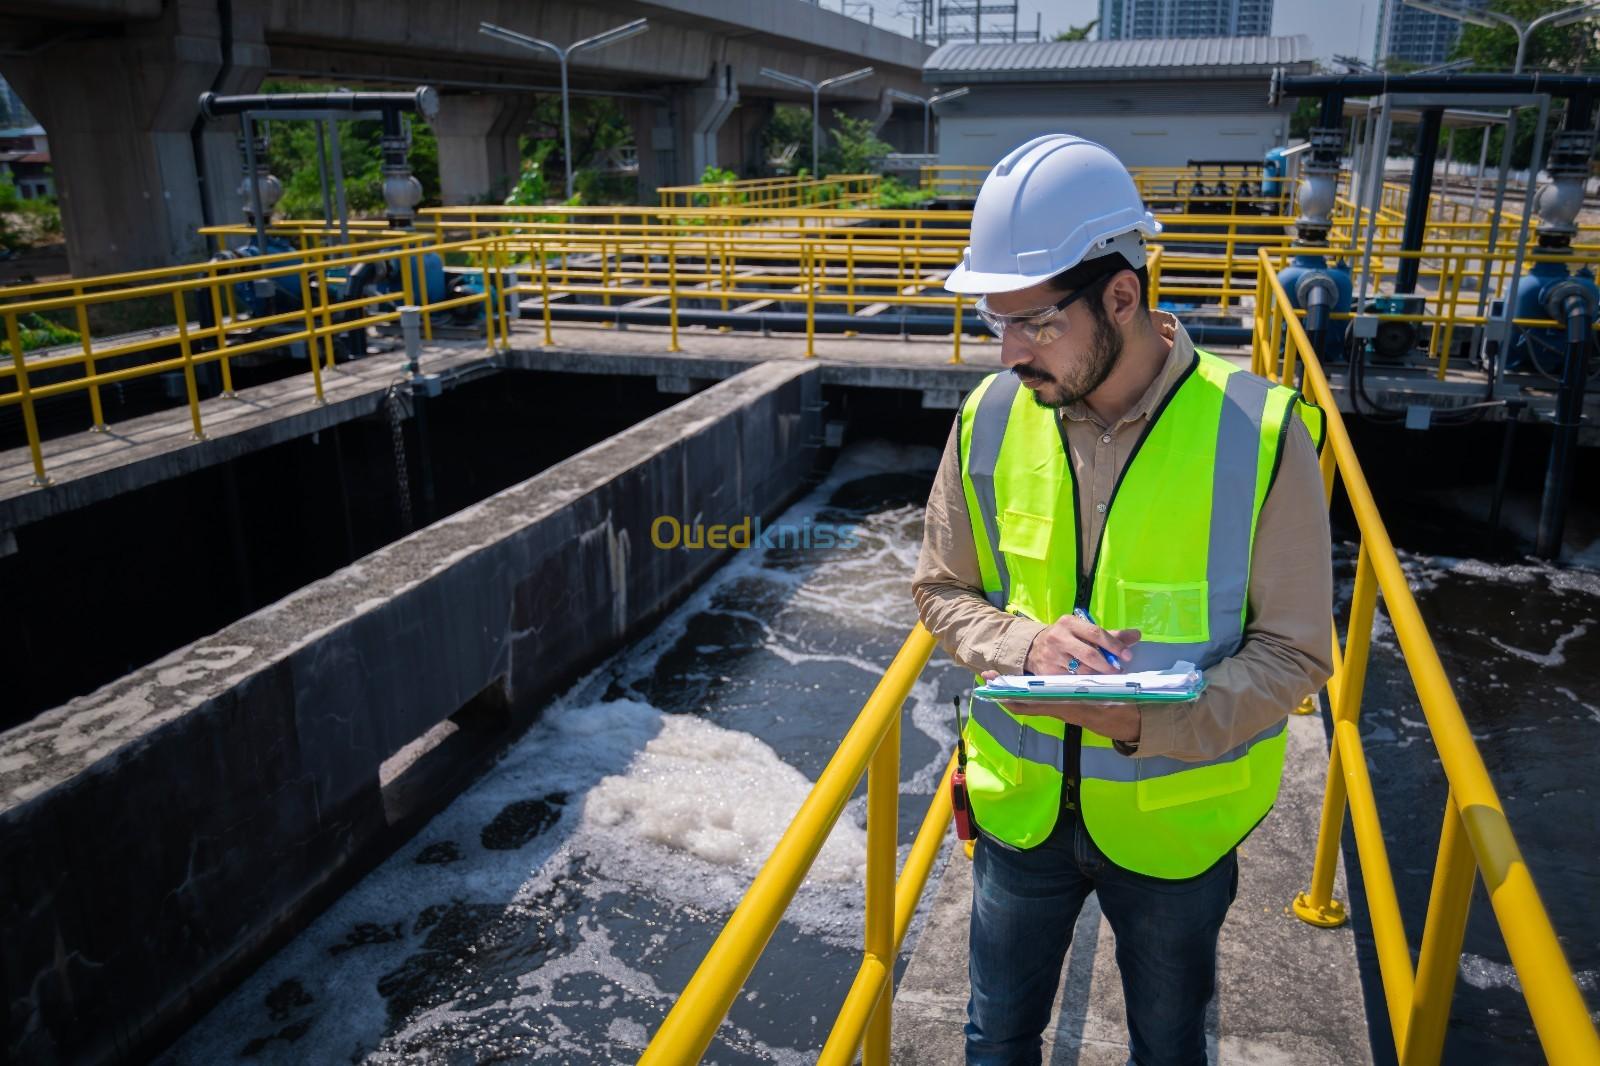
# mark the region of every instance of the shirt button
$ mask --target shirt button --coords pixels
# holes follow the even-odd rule
[[[1107,507],[1105,503],[1100,503],[1096,505],[1096,512],[1103,514],[1107,511]]]
[[[1106,444],[1110,444],[1112,439],[1110,434],[1104,434],[1101,438],[1101,443]]]

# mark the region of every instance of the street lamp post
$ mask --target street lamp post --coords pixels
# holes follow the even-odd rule
[[[921,104],[924,108],[924,155],[931,154],[930,119],[932,105],[966,95],[971,90],[966,86],[946,92],[939,93],[927,98],[892,88],[884,90],[891,97],[912,103]]]
[[[1436,15],[1491,28],[1502,25],[1510,27],[1517,35],[1518,41],[1513,73],[1520,75],[1525,58],[1527,46],[1534,31],[1545,26],[1560,26],[1589,17],[1600,11],[1600,2],[1583,3],[1545,14],[1525,23],[1501,12],[1485,9],[1468,9],[1426,0],[1403,0],[1408,6]]]
[[[813,121],[811,157],[812,177],[818,177],[818,146],[820,118],[819,114],[820,96],[823,90],[838,86],[870,76],[876,71],[873,67],[863,68],[815,83],[803,78],[763,67],[760,74],[774,81],[811,92],[813,101],[812,112]]]
[[[571,55],[581,50],[613,44],[648,30],[648,19],[641,18],[577,41],[565,47],[487,22],[480,22],[480,32],[496,39],[531,49],[544,49],[554,53],[558,59],[560,68],[563,150],[565,173],[565,196],[570,200],[574,192],[573,167],[571,152],[568,76],[568,60]]]

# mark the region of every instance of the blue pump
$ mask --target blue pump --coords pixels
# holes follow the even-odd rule
[[[1564,262],[1546,261],[1535,264],[1511,287],[1514,317],[1526,319],[1547,319],[1553,314],[1547,302],[1552,289],[1561,283],[1571,283],[1587,289],[1591,295],[1591,307],[1600,294],[1592,270],[1586,266],[1571,274]],[[1529,328],[1513,327],[1504,365],[1506,371],[1541,371],[1556,378],[1562,375],[1569,349],[1564,322],[1550,327]]]
[[[235,283],[233,287],[237,304],[256,317],[298,309],[302,306],[298,275],[290,274],[271,278],[271,290],[259,291],[256,283],[243,281]],[[296,247],[281,237],[267,236],[265,243],[265,252],[260,251],[253,240],[232,253],[238,257],[251,257],[296,252]],[[286,266],[299,264],[300,259],[281,260],[277,265]]]
[[[1341,259],[1330,266],[1325,256],[1314,254],[1302,254],[1294,257],[1289,264],[1279,272],[1278,277],[1295,308],[1304,308],[1309,294],[1314,287],[1331,283],[1335,292],[1331,304],[1324,304],[1328,312],[1335,314],[1349,313],[1352,306],[1353,284],[1349,265]],[[1329,318],[1322,327],[1322,338],[1317,351],[1318,358],[1325,363],[1338,361],[1343,358],[1345,337],[1349,324],[1349,319]],[[1327,281],[1318,283],[1317,277],[1325,277]]]
[[[1283,178],[1287,175],[1288,165],[1287,148],[1277,145],[1266,152],[1263,167],[1263,179],[1261,185],[1261,197],[1274,198],[1283,194]]]

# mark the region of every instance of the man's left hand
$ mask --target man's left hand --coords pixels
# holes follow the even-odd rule
[[[1122,702],[1036,701],[1008,700],[1002,705],[1016,714],[1048,716],[1085,728],[1110,739],[1132,744],[1139,740],[1141,732],[1141,718],[1139,708],[1133,704]],[[989,670],[980,675],[988,682],[1001,675],[997,671]]]

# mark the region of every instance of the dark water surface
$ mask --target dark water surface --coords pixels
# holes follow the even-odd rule
[[[1472,733],[1593,1016],[1600,1012],[1600,816],[1596,810],[1600,728],[1600,574],[1585,569],[1556,567],[1530,560],[1494,563],[1471,559],[1402,553],[1403,565]],[[1419,951],[1447,791],[1444,775],[1406,668],[1380,604],[1360,726],[1413,957]],[[1478,1066],[1545,1062],[1480,878],[1474,894],[1443,1061]],[[1369,1017],[1378,1019],[1377,974],[1359,890],[1353,888],[1364,957]],[[1335,556],[1343,616],[1356,569],[1354,548],[1346,544]],[[1353,839],[1346,828],[1346,858],[1354,857]],[[1375,1043],[1382,1063],[1387,1027]]]

